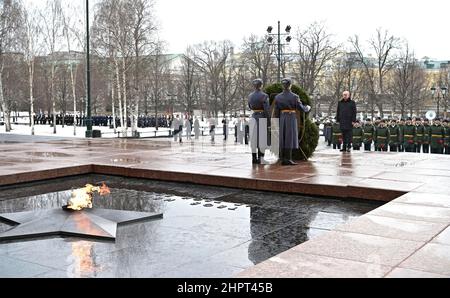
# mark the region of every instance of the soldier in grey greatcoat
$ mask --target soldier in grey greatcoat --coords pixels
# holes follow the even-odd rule
[[[296,165],[292,157],[293,150],[299,148],[299,137],[297,115],[297,111],[303,111],[307,113],[311,110],[311,107],[303,105],[298,95],[294,94],[291,90],[292,83],[291,79],[283,79],[282,83],[284,91],[275,97],[275,116],[280,118],[280,150],[282,162],[282,165]]]
[[[257,79],[252,82],[255,91],[249,95],[248,103],[250,108],[253,112],[252,118],[250,122],[250,141],[252,152],[253,164],[261,164],[265,151],[267,147],[268,132],[269,114],[270,107],[269,102],[269,96],[261,90],[263,86],[263,82],[261,79]]]

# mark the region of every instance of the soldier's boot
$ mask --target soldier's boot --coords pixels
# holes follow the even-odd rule
[[[261,164],[265,161],[264,160],[265,154],[260,151],[258,151],[258,163]]]
[[[298,164],[293,161],[292,153],[293,155],[292,150],[289,149],[285,150],[285,152],[283,161],[282,165],[287,166],[294,166]]]
[[[252,153],[252,163],[254,164],[258,164],[258,160],[257,153]]]

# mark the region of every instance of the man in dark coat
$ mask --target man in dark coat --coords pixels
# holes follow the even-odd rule
[[[307,113],[311,110],[311,107],[303,105],[298,95],[294,94],[291,90],[292,83],[291,79],[283,79],[282,83],[284,91],[275,97],[275,116],[280,118],[280,145],[282,164],[286,166],[296,165],[292,157],[293,150],[299,148],[299,136],[298,129],[297,112],[302,110]]]
[[[340,123],[340,127],[343,135],[343,147],[341,152],[351,152],[352,136],[353,125],[356,121],[357,111],[356,103],[351,99],[350,92],[346,91],[343,94],[343,99],[339,102],[338,106],[337,115],[337,122]]]
[[[259,164],[263,161],[265,150],[268,144],[267,140],[267,127],[270,120],[269,119],[270,106],[269,101],[269,96],[261,90],[263,86],[263,82],[261,79],[257,79],[252,82],[254,88],[254,92],[249,95],[248,103],[250,108],[253,112],[252,119],[250,123],[250,133],[252,152],[253,160],[253,164]]]

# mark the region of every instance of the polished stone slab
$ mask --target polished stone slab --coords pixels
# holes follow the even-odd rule
[[[5,214],[0,214],[0,221],[17,226],[5,232],[0,234],[0,241],[23,240],[33,238],[56,236],[87,238],[105,240],[115,240],[118,225],[141,221],[158,219],[162,218],[162,214],[98,209],[97,208],[77,212],[67,211],[60,209],[43,210]]]
[[[386,222],[372,221],[361,222],[361,227],[351,226],[342,230],[348,230],[355,234],[381,236],[386,239],[401,240],[427,241],[431,238],[446,244],[444,233],[438,238],[440,227],[450,223],[448,192],[450,194],[450,156],[402,153],[355,152],[343,155],[336,151],[320,148],[311,160],[288,169],[277,164],[261,166],[252,166],[248,148],[244,146],[223,143],[211,144],[206,142],[177,144],[168,141],[122,140],[82,140],[42,138],[15,138],[0,136],[1,150],[0,165],[0,185],[4,185],[89,173],[113,174],[121,176],[184,182],[259,190],[295,193],[305,193],[311,195],[330,195],[343,198],[354,197],[394,203],[373,212],[369,216],[386,219]],[[385,250],[400,260],[404,255],[396,252],[389,246],[380,249],[382,256]],[[345,238],[346,246],[358,242],[351,238]],[[410,274],[397,268],[391,272]],[[400,226],[403,222],[404,227],[394,227],[397,220]],[[310,245],[321,245],[313,240]],[[431,249],[422,254],[432,254]]]

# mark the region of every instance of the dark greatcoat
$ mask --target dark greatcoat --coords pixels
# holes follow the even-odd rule
[[[300,100],[299,96],[295,94],[290,91],[285,91],[275,97],[275,115],[280,118],[280,149],[299,149],[299,137],[298,128],[297,113],[282,113],[283,110],[300,110],[306,111],[305,107]]]

